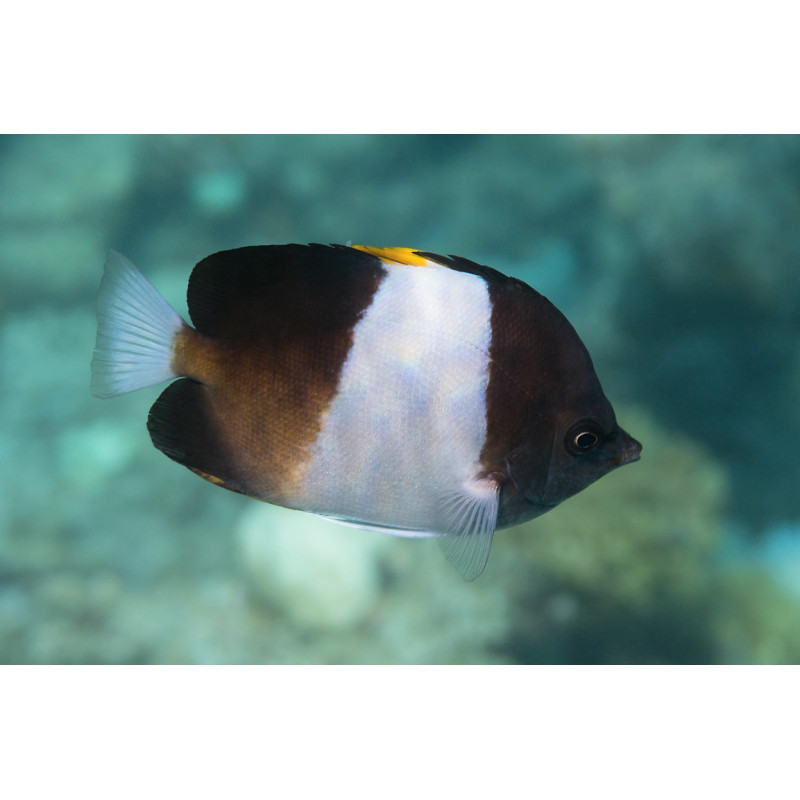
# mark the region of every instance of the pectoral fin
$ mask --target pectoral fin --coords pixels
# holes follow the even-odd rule
[[[440,546],[450,562],[459,572],[466,581],[472,581],[479,577],[485,567],[489,557],[493,535],[496,526],[498,511],[500,483],[496,478],[490,476],[475,479],[465,484],[461,489],[446,496],[442,502],[448,522],[448,531],[439,538]]]

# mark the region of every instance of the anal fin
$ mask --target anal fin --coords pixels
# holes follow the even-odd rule
[[[187,467],[210,482],[236,492],[250,494],[246,479],[226,451],[213,407],[209,387],[187,377],[174,382],[164,390],[150,409],[147,425],[154,446],[170,458]]]
[[[467,481],[461,489],[447,495],[443,500],[443,507],[448,524],[448,530],[439,539],[440,546],[450,562],[459,572],[466,581],[472,581],[479,577],[485,567],[489,557],[498,514],[500,483],[490,476]]]
[[[391,526],[369,523],[347,518],[339,517],[326,514],[314,514],[317,516],[334,523],[347,527],[368,531],[376,532],[402,538],[438,538],[441,534],[425,530]]]

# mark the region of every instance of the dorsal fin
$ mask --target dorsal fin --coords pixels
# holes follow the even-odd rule
[[[352,248],[375,256],[385,262],[391,262],[415,266],[430,266],[426,258],[417,251],[412,248],[398,247],[375,247],[363,245],[352,245]]]
[[[353,292],[371,297],[384,271],[379,259],[368,253],[340,245],[291,244],[243,247],[219,252],[202,259],[193,269],[187,292],[187,303],[192,322],[200,332],[212,336],[226,332],[247,318],[244,305],[258,310],[252,320],[274,311],[280,313],[292,308],[291,323],[301,328],[310,319],[318,326],[337,314],[336,298],[351,297]]]
[[[445,256],[428,252],[418,251],[417,255],[428,260],[457,271],[473,274],[481,277],[489,283],[499,286],[509,285],[518,288],[523,287],[537,295],[538,293],[522,281],[507,275],[491,267],[479,264],[463,257],[453,255]]]

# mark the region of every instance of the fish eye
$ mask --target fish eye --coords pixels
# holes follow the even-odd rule
[[[602,432],[597,424],[590,420],[583,420],[573,426],[567,434],[565,441],[568,450],[576,455],[583,454],[590,452],[597,447],[601,440]]]

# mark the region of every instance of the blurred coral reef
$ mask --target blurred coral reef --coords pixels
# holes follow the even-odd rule
[[[617,412],[648,444],[638,469],[621,469],[539,520],[508,532],[533,581],[521,593],[517,623],[521,628],[512,639],[512,649],[525,651],[530,659],[559,646],[551,658],[588,661],[628,661],[635,657],[626,638],[637,634],[647,638],[647,652],[654,661],[669,660],[672,644],[670,632],[660,641],[659,627],[677,615],[684,615],[685,636],[709,624],[711,589],[709,579],[722,536],[722,511],[727,492],[727,478],[723,468],[689,440],[667,432],[640,411],[622,408]],[[710,643],[702,636],[685,658],[704,661],[711,657]]]
[[[800,137],[450,136],[4,136],[0,142],[0,659],[7,663],[792,663],[800,661],[800,497],[795,456],[800,438]],[[127,254],[184,314],[186,282],[194,262],[214,251],[249,244],[348,240],[462,255],[517,275],[547,295],[566,313],[586,343],[622,426],[644,444],[641,462],[620,470],[526,527],[498,532],[487,571],[476,583],[465,584],[431,541],[399,540],[267,506],[211,487],[153,450],[144,423],[157,388],[103,402],[89,395],[89,365],[94,339],[94,298],[107,249]]]

